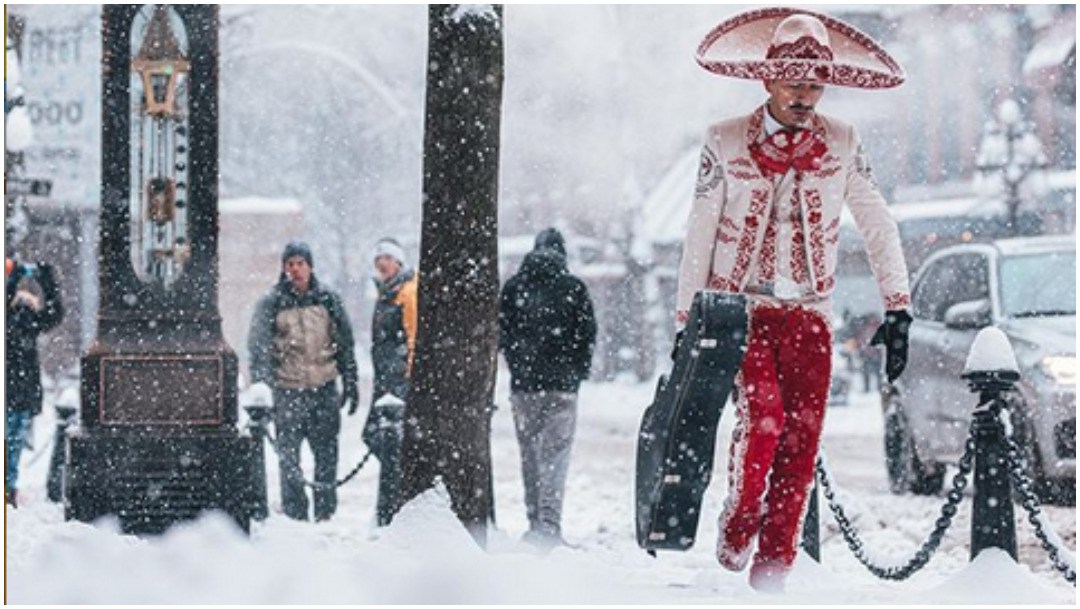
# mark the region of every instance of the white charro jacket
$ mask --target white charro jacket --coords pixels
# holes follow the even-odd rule
[[[707,133],[679,271],[676,324],[684,325],[695,293],[703,289],[751,294],[751,300],[777,300],[772,296],[752,294],[761,282],[766,284],[776,274],[777,252],[774,206],[778,200],[789,200],[800,212],[802,231],[794,231],[795,243],[785,245],[806,255],[792,256],[788,262],[802,266],[783,276],[805,276],[806,293],[784,301],[802,304],[831,319],[830,295],[835,285],[841,210],[846,203],[865,242],[871,264],[886,310],[910,307],[909,283],[897,227],[875,183],[855,128],[829,116],[815,115],[809,128],[823,137],[828,148],[817,170],[798,173],[793,169],[778,179],[764,176],[751,156],[750,145],[765,138],[764,105],[751,114],[714,124]]]

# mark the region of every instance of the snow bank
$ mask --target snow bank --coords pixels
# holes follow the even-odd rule
[[[943,584],[919,596],[920,601],[939,603],[964,604],[1020,604],[1027,605],[1059,603],[1058,597],[1034,578],[1028,568],[1018,564],[1004,551],[996,548],[982,551],[967,567]]]
[[[316,524],[293,522],[279,513],[276,460],[268,460],[271,516],[245,538],[222,516],[210,515],[159,538],[141,539],[118,534],[114,521],[89,525],[63,521],[62,508],[45,500],[43,488],[48,459],[26,465],[23,507],[7,510],[7,592],[12,603],[248,603],[252,604],[509,603],[798,604],[1005,603],[1023,595],[1025,601],[1075,605],[1075,589],[1052,571],[1021,517],[1017,522],[1021,567],[986,555],[969,565],[970,509],[965,505],[929,566],[905,582],[884,582],[873,577],[850,553],[822,503],[822,565],[800,555],[784,595],[761,595],[749,588],[746,573],[730,573],[718,567],[714,554],[718,515],[725,497],[726,450],[717,450],[716,478],[706,495],[697,544],[687,552],[668,552],[651,559],[635,545],[633,530],[633,469],[638,422],[653,393],[653,383],[587,383],[582,387],[578,436],[570,469],[564,517],[564,535],[579,548],[559,548],[542,557],[517,540],[527,527],[513,418],[506,404],[509,380],[501,374],[493,423],[493,469],[500,529],[490,531],[487,550],[480,549],[450,511],[446,493],[437,488],[406,506],[389,528],[373,527],[378,468],[366,468],[339,493],[339,511],[331,522]],[[942,497],[892,496],[884,479],[880,405],[876,393],[854,394],[850,406],[829,410],[824,440],[841,499],[873,553],[884,561],[912,555],[938,516]],[[343,418],[342,466],[351,465],[365,452],[360,439],[364,416]],[[1070,545],[1075,538],[1075,509],[1046,507],[1047,524]],[[35,429],[39,447],[56,422],[48,406]],[[723,417],[720,442],[726,446],[735,417]],[[309,473],[312,465],[305,452],[302,464]]]
[[[404,507],[392,526],[330,543],[311,534],[311,525],[276,517],[265,526],[257,525],[250,541],[222,514],[209,514],[194,523],[178,526],[160,538],[141,539],[119,535],[114,521],[105,520],[93,525],[59,522],[54,506],[41,504],[32,509],[8,510],[9,524],[20,533],[9,548],[9,600],[15,604],[152,603],[306,603],[388,604],[614,602],[631,598],[660,600],[659,596],[633,592],[610,570],[588,562],[571,549],[559,549],[547,557],[537,556],[496,533],[491,543],[501,549],[490,552],[481,550],[451,511],[445,490],[435,488]]]

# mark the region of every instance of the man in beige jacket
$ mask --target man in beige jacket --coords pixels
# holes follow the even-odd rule
[[[348,408],[348,414],[355,414],[359,401],[353,333],[340,296],[322,285],[314,275],[312,250],[305,242],[294,241],[286,245],[282,255],[282,271],[279,281],[258,303],[249,332],[250,369],[253,383],[264,383],[272,387],[274,400],[274,420],[281,477],[281,497],[285,514],[294,519],[307,521],[309,505],[299,464],[301,444],[306,438],[315,460],[314,516],[316,521],[329,520],[336,511],[337,501],[335,484],[338,456],[338,435],[340,431],[340,409]],[[340,375],[344,389],[339,397],[336,381]]]
[[[758,545],[750,575],[750,585],[763,590],[780,590],[793,562],[814,472],[831,375],[831,292],[835,286],[841,211],[846,204],[864,238],[887,318],[879,333],[888,346],[888,377],[895,380],[906,363],[909,286],[897,228],[875,183],[857,131],[851,125],[816,112],[827,84],[878,89],[902,83],[904,71],[877,44],[849,25],[824,15],[773,7],[740,14],[716,26],[698,49],[698,63],[715,74],[763,81],[769,100],[750,114],[717,123],[707,131],[679,274],[677,322],[682,328],[695,293],[707,289],[746,294],[749,300],[748,348],[736,382],[737,427],[732,437],[728,495],[721,518],[717,555],[721,565],[738,572],[747,566],[755,537]]]

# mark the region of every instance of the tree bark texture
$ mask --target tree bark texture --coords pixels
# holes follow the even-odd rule
[[[443,480],[455,512],[481,544],[485,543],[487,524],[493,517],[491,473],[490,428],[496,370],[498,289],[497,214],[499,144],[503,67],[502,7],[483,10],[447,5],[429,6],[429,39],[424,148],[423,208],[419,278],[419,323],[410,395],[406,407],[402,459],[402,487],[398,507]]]

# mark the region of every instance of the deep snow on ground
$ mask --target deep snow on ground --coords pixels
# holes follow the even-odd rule
[[[536,555],[518,540],[526,527],[516,444],[504,380],[499,388],[493,430],[493,452],[498,528],[491,533],[488,551],[481,551],[451,514],[444,494],[433,490],[405,508],[390,528],[375,529],[373,519],[377,468],[371,465],[341,490],[339,512],[333,521],[316,525],[293,522],[280,515],[276,466],[270,465],[271,518],[255,526],[250,540],[240,536],[224,518],[212,515],[151,540],[118,535],[109,520],[92,525],[63,522],[61,508],[44,501],[45,458],[33,463],[25,474],[24,508],[7,510],[7,600],[17,603],[602,603],[1075,603],[1075,589],[1053,571],[1019,512],[1020,565],[993,551],[969,563],[970,497],[928,568],[904,583],[881,582],[853,559],[831,520],[823,515],[823,565],[801,556],[782,596],[761,595],[748,588],[744,575],[722,571],[713,557],[717,516],[726,491],[726,449],[734,412],[724,414],[713,482],[707,493],[697,545],[686,553],[663,553],[655,560],[636,547],[633,532],[633,471],[636,429],[643,409],[651,399],[653,384],[588,384],[582,389],[577,440],[569,477],[564,520],[565,537],[577,547],[557,549],[547,556]],[[893,560],[909,556],[930,530],[943,498],[890,495],[882,463],[880,411],[873,395],[856,393],[851,406],[830,408],[823,444],[846,506],[874,555]],[[359,439],[364,413],[344,420],[340,472],[347,472],[364,452]],[[1071,550],[1075,548],[1075,509],[1049,507],[1046,517]],[[35,435],[43,445],[51,422],[42,416]]]

